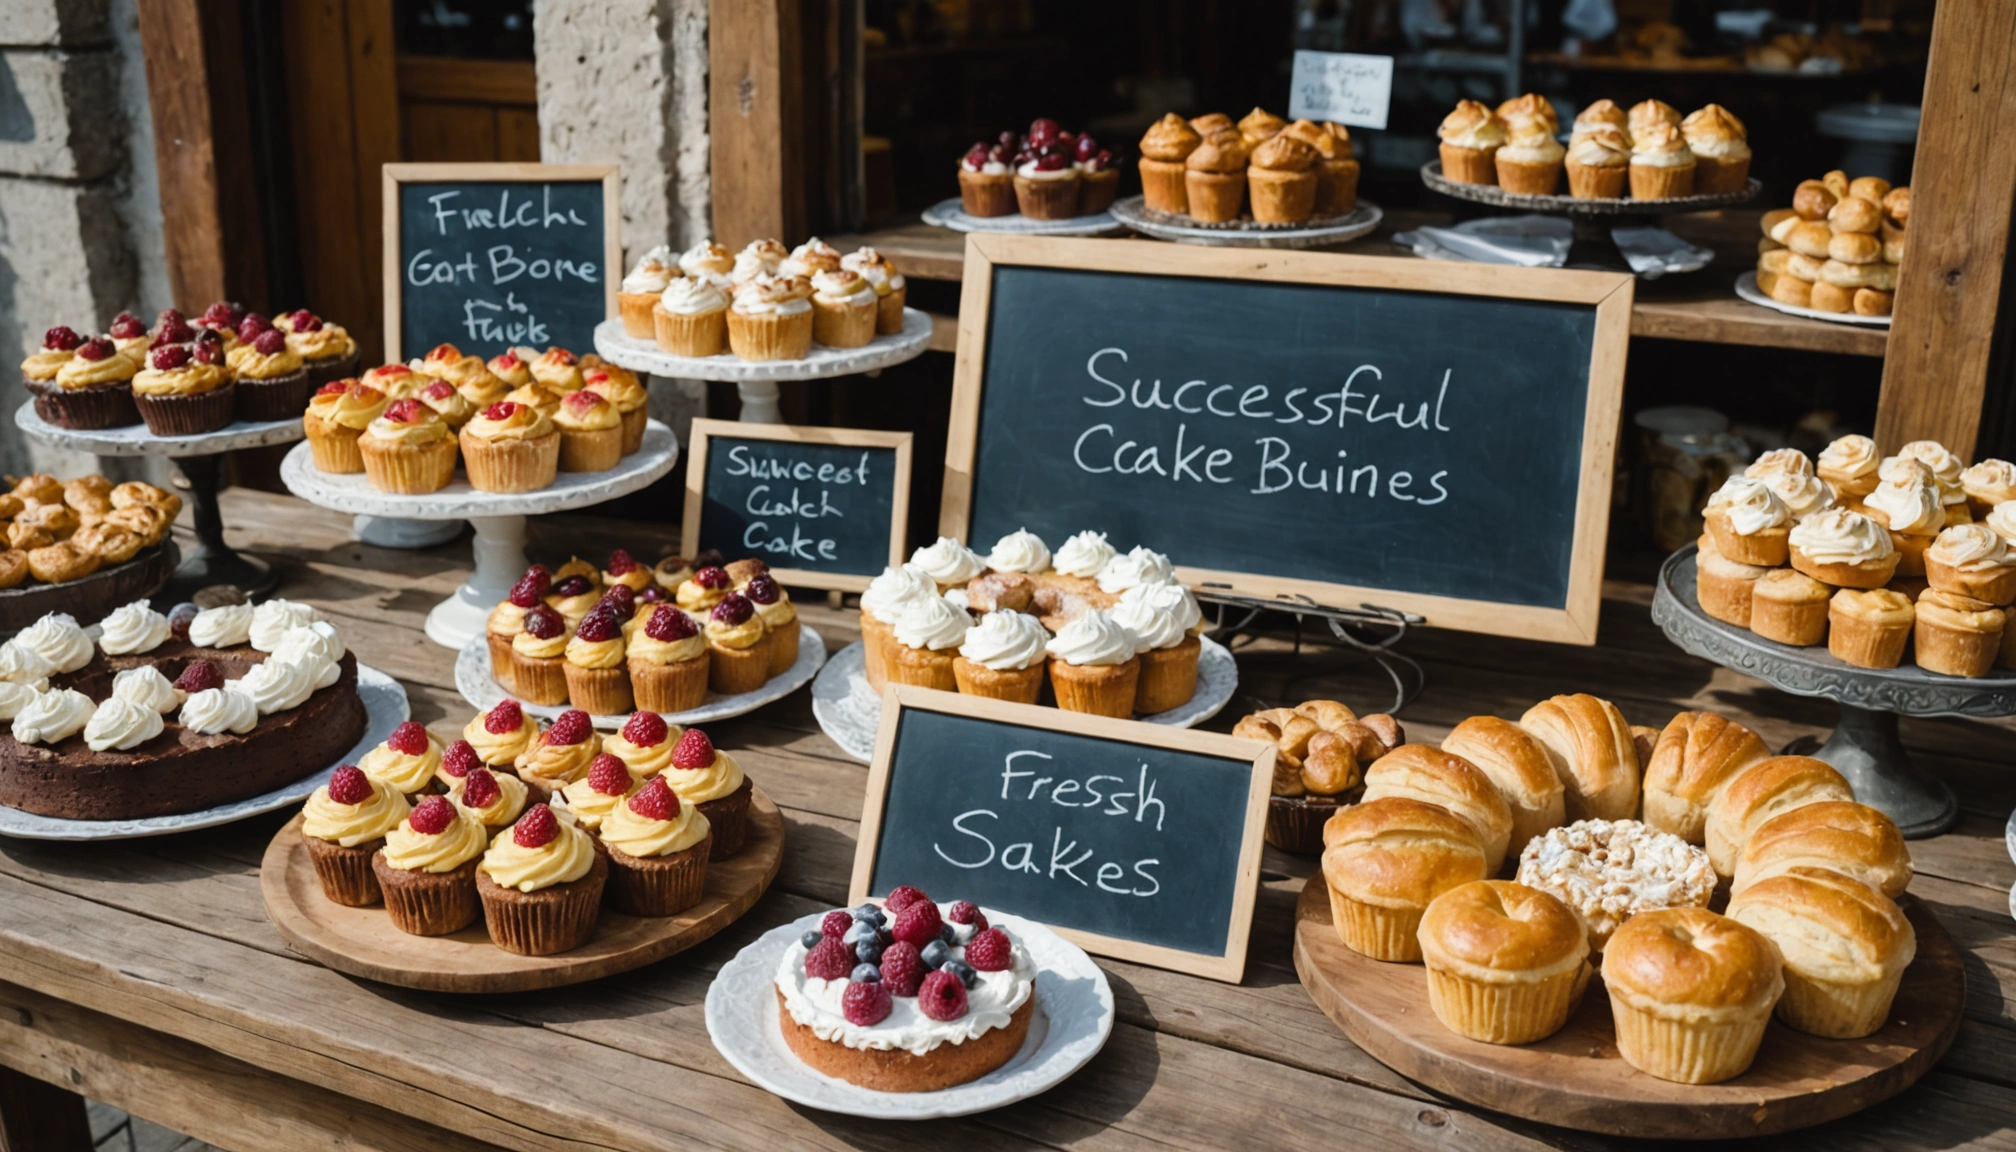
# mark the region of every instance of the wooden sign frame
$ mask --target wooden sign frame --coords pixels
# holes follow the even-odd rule
[[[1348,607],[1369,603],[1419,614],[1432,626],[1585,645],[1595,642],[1635,279],[1630,275],[1592,271],[1530,268],[1280,250],[1205,247],[1135,241],[968,233],[939,532],[972,545],[968,538],[994,269],[1003,265],[1115,272],[1135,275],[1260,281],[1583,304],[1595,308],[1595,320],[1567,591],[1563,607],[1521,605],[1258,574],[1195,568],[1178,564],[1177,576],[1186,583],[1271,598],[1307,597],[1319,604]]]
[[[913,437],[911,433],[861,429],[746,423],[701,418],[693,420],[687,451],[686,485],[681,530],[681,554],[690,557],[698,552],[701,513],[710,446],[713,437],[895,450],[895,473],[887,566],[901,565],[906,552]],[[866,589],[873,577],[771,565],[770,570],[782,585],[857,593]]]
[[[399,226],[400,217],[399,186],[405,183],[448,182],[487,183],[538,181],[578,183],[599,180],[603,183],[605,316],[618,315],[618,288],[623,273],[621,235],[621,167],[614,164],[553,165],[530,163],[404,163],[382,165],[382,281],[384,305],[385,363],[404,363],[401,344],[403,290]]]
[[[1258,888],[1264,830],[1276,752],[1275,746],[1221,734],[1142,723],[892,683],[885,691],[847,899],[854,906],[872,897],[869,888],[881,839],[891,763],[902,711],[914,710],[956,715],[1022,727],[1075,734],[1101,740],[1249,761],[1252,765],[1230,923],[1223,953],[1209,955],[1053,925],[1055,931],[1091,953],[1231,983],[1242,981]],[[1016,912],[1028,919],[1041,920],[1025,911]]]

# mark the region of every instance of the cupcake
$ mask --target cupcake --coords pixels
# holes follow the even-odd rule
[[[552,484],[558,468],[561,435],[554,423],[534,410],[505,400],[488,407],[462,427],[458,437],[470,485],[480,491],[510,493],[535,491]]]
[[[360,352],[357,343],[343,327],[325,322],[309,310],[303,309],[276,318],[276,327],[284,329],[287,348],[301,358],[312,382],[317,387],[331,381],[355,377],[360,365]]]
[[[1601,98],[1583,108],[1572,123],[1571,135],[1579,135],[1603,125],[1611,126],[1627,134],[1627,147],[1628,143],[1629,120],[1625,111],[1608,98]]]
[[[1687,116],[1681,123],[1681,130],[1687,146],[1695,158],[1694,191],[1702,195],[1737,192],[1746,187],[1751,156],[1745,124],[1720,105],[1710,103]]]
[[[145,325],[130,312],[122,311],[114,319],[108,327],[107,333],[121,354],[126,356],[137,364],[144,364],[150,336]]]
[[[1833,489],[1815,476],[1812,463],[1803,453],[1787,448],[1767,453],[1745,469],[1745,477],[1764,481],[1782,501],[1795,524],[1834,506],[1835,501]]]
[[[727,284],[735,266],[735,255],[722,245],[708,240],[702,240],[679,256],[677,266],[685,276],[696,279],[707,280],[719,286]]]
[[[1470,1039],[1496,1044],[1526,1044],[1553,1034],[1565,1024],[1579,1002],[1590,976],[1588,934],[1576,913],[1552,894],[1516,883],[1482,879],[1445,891],[1429,904],[1418,929],[1431,1009],[1446,1028]]]
[[[607,752],[601,752],[592,759],[584,776],[565,785],[560,791],[559,799],[574,816],[580,826],[592,831],[600,829],[604,821],[642,782],[631,774],[619,758]]]
[[[1793,569],[1773,569],[1754,582],[1749,623],[1751,630],[1764,639],[1795,646],[1813,646],[1824,642],[1828,625],[1830,600],[1835,589],[1815,578]]]
[[[1932,588],[1981,601],[1997,607],[2006,606],[2016,599],[2016,554],[2002,537],[1986,524],[1968,523],[1945,528],[1923,554],[1926,579]]]
[[[1758,880],[1730,900],[1728,917],[1771,939],[1783,957],[1784,996],[1777,1003],[1777,1015],[1788,1026],[1815,1036],[1853,1040],[1877,1032],[1888,1018],[1901,977],[1915,957],[1915,932],[1906,916],[1890,897],[1858,880],[1821,868],[1796,865],[1775,876]]]
[[[358,379],[363,383],[378,390],[392,400],[417,395],[432,379],[401,363],[391,363],[378,366],[363,373]],[[235,367],[239,358],[237,349],[226,358]]]
[[[187,345],[167,345],[151,351],[148,366],[132,377],[130,387],[134,404],[151,432],[158,436],[191,435],[220,429],[234,421],[236,386],[224,364],[224,353],[221,342],[211,336]],[[105,345],[108,361],[118,363],[121,372],[131,372],[131,361],[111,354],[109,342]],[[59,376],[59,386],[80,361],[73,361]]]
[[[1494,154],[1497,183],[1508,192],[1535,195],[1552,195],[1556,192],[1563,168],[1566,151],[1553,135],[1553,127],[1547,119],[1536,115],[1517,114],[1506,120],[1507,141]]]
[[[1318,181],[1314,210],[1316,216],[1327,217],[1347,214],[1355,210],[1360,166],[1353,156],[1353,145],[1344,126],[1332,123],[1320,125],[1306,119],[1294,121],[1282,133],[1303,141],[1316,150],[1318,158],[1315,169]]]
[[[621,455],[628,455],[640,450],[648,423],[648,392],[633,372],[614,366],[603,366],[584,373],[584,391],[601,396],[614,406],[619,415],[622,433]]]
[[[629,588],[633,594],[639,594],[652,585],[651,571],[640,563],[626,549],[618,548],[613,550],[600,575],[600,581],[606,589],[621,585]]]
[[[1228,130],[1237,131],[1237,125],[1227,113],[1213,112],[1189,119],[1188,124],[1203,139],[1207,139],[1216,132]]]
[[[1964,469],[1958,457],[1936,441],[1920,440],[1905,444],[1898,451],[1898,457],[1916,460],[1925,465],[1937,490],[1946,513],[1945,524],[1949,526],[1971,520],[1963,479]]]
[[[463,737],[484,765],[494,768],[510,768],[539,734],[536,723],[526,717],[517,701],[508,699],[472,718],[463,730]]]
[[[957,173],[962,210],[970,216],[988,218],[1012,215],[1018,210],[1010,164],[1013,146],[1008,144],[976,142],[962,157]]]
[[[1838,659],[1859,667],[1885,669],[1897,667],[1912,634],[1915,615],[1912,601],[1901,593],[1885,589],[1862,591],[1844,588],[1834,593],[1829,609],[1828,650]]]
[[[1790,511],[1767,483],[1752,478],[1731,476],[1710,498],[1704,513],[1705,526],[1721,555],[1736,562],[1771,567],[1785,564],[1788,559],[1788,540],[1792,525]]]
[[[1641,131],[1634,127],[1629,172],[1632,199],[1651,200],[1684,197],[1693,194],[1696,161],[1678,127],[1662,120],[1650,123]]]
[[[483,359],[472,354],[464,354],[455,345],[443,343],[432,349],[421,359],[411,362],[410,366],[417,372],[428,377],[447,381],[457,389],[470,404],[479,410],[502,399],[514,385],[508,384],[493,373]]]
[[[660,349],[673,355],[704,358],[720,354],[728,345],[729,297],[720,287],[708,280],[686,278],[672,281],[653,307],[654,334]]]
[[[1044,677],[1050,635],[1034,617],[1014,611],[990,612],[966,630],[951,666],[957,691],[965,694],[1026,704],[1037,704]]]
[[[675,586],[674,599],[677,606],[690,613],[697,615],[711,609],[733,590],[732,579],[723,568],[711,565],[700,569]]]
[[[561,613],[553,607],[542,603],[519,613],[519,627],[509,641],[509,687],[514,695],[536,705],[555,706],[569,702],[569,693],[565,668],[565,654],[570,642],[570,627]]]
[[[324,473],[349,474],[364,472],[365,467],[359,442],[365,429],[387,409],[388,402],[383,393],[354,381],[334,381],[321,386],[312,398],[302,419],[315,467]]]
[[[598,393],[583,389],[566,393],[551,419],[559,432],[558,470],[564,472],[600,472],[615,468],[623,455],[623,418],[616,405]]]
[[[641,710],[632,714],[617,732],[603,739],[602,753],[614,756],[624,765],[635,782],[660,773],[670,765],[676,739],[684,730],[668,724],[657,712]]]
[[[867,345],[875,336],[878,301],[873,289],[861,274],[843,269],[819,272],[812,278],[813,338],[818,344],[838,348],[852,348]]]
[[[652,340],[655,332],[653,310],[660,296],[679,273],[668,247],[661,245],[650,248],[620,282],[618,296],[619,314],[626,335],[636,339]]]
[[[751,242],[736,254],[730,276],[731,296],[739,293],[743,287],[757,280],[777,275],[784,261],[791,253],[776,239],[758,239]]]
[[[644,782],[632,795],[615,805],[599,828],[600,838],[609,855],[611,903],[619,910],[634,916],[669,917],[697,905],[703,899],[707,864],[712,846],[710,822],[697,806],[683,804],[661,775]]]
[[[1947,523],[1946,507],[1932,472],[1923,462],[1910,457],[1899,456],[1886,459],[1879,467],[1879,484],[1863,501],[1863,509],[1871,519],[1889,531],[1894,548],[1900,555],[1897,573],[1904,576],[1925,576],[1925,553]]]
[[[412,935],[435,936],[452,934],[474,922],[482,912],[475,880],[478,862],[490,842],[488,832],[475,817],[443,796],[430,796],[413,808],[404,821],[385,835],[384,844],[372,857],[372,872],[382,891],[386,909],[395,928]]]
[[[1236,131],[1222,131],[1207,138],[1187,155],[1185,162],[1185,197],[1188,213],[1193,219],[1205,223],[1225,223],[1237,219],[1243,210],[1248,187],[1246,172],[1251,155],[1249,146]]]
[[[85,338],[68,326],[58,325],[46,330],[41,346],[20,363],[25,388],[38,398],[55,390],[55,380],[61,368],[73,358],[77,349],[85,342]],[[141,346],[142,356],[133,358],[144,359],[145,341]],[[44,418],[54,422],[50,415],[44,413]],[[114,340],[115,349],[122,347]]]
[[[905,606],[893,625],[893,641],[885,652],[887,681],[951,692],[958,688],[953,667],[972,621],[968,613],[942,596],[919,597]]]
[[[530,362],[538,356],[534,349],[513,347],[484,362],[484,367],[505,389],[514,390],[538,383],[530,370]],[[508,398],[508,390],[502,398]]]
[[[770,677],[781,675],[796,663],[800,647],[800,631],[795,607],[787,594],[767,571],[753,577],[740,590],[751,602],[757,615],[763,621],[771,642]]]
[[[1072,146],[1061,139],[1061,131],[1053,120],[1039,119],[1032,123],[1028,136],[1026,151],[1017,163],[1012,182],[1019,210],[1026,217],[1042,220],[1070,219],[1079,215],[1083,182],[1075,163]]]
[[[1101,591],[1117,595],[1144,584],[1164,583],[1174,580],[1173,565],[1167,556],[1142,546],[1137,546],[1125,554],[1114,555],[1096,574],[1096,583]]]
[[[1445,892],[1486,878],[1484,851],[1472,826],[1438,805],[1410,799],[1388,798],[1341,807],[1323,827],[1322,874],[1329,893],[1333,925],[1345,947],[1375,960],[1411,963],[1423,957],[1419,928],[1427,908]]]
[[[864,247],[842,258],[842,268],[861,274],[877,295],[876,335],[893,335],[902,333],[907,295],[906,280],[894,263],[871,247]]]
[[[1203,142],[1199,133],[1173,111],[1151,126],[1138,145],[1141,157],[1138,163],[1145,205],[1150,210],[1180,215],[1188,213],[1185,159]]]
[[[1749,1068],[1786,982],[1780,973],[1784,962],[1775,944],[1754,929],[1703,908],[1683,907],[1644,912],[1623,923],[1604,949],[1603,974],[1611,1004],[1619,1055],[1634,1068],[1664,1080],[1694,1084],[1714,1083],[1734,1078]]]
[[[358,766],[371,780],[411,797],[429,793],[441,764],[442,746],[423,725],[411,720],[400,723],[385,740],[365,754]]]
[[[457,432],[475,415],[476,409],[453,385],[445,381],[436,380],[427,383],[416,391],[413,397],[437,414],[451,431]]]
[[[1053,571],[1060,576],[1071,577],[1083,591],[1097,588],[1096,578],[1118,554],[1107,540],[1106,534],[1087,530],[1070,536],[1056,552],[1052,560]]]
[[[121,354],[110,337],[97,337],[79,343],[69,357],[63,360],[49,383],[31,382],[37,413],[55,426],[76,429],[96,429],[129,426],[140,421],[134,386],[137,373],[144,373],[132,358]],[[156,349],[152,355],[173,365],[186,364],[198,349],[189,345],[171,345]],[[24,376],[36,357],[24,365]],[[214,349],[215,343],[200,347]]]
[[[544,352],[529,360],[528,367],[535,382],[562,395],[580,390],[584,382],[580,359],[570,350],[550,345]]]
[[[1113,167],[1112,153],[1100,146],[1090,134],[1081,132],[1073,143],[1074,165],[1080,177],[1080,215],[1094,215],[1108,211],[1116,198],[1119,185],[1119,171]]]
[[[1892,535],[1870,517],[1842,508],[1834,508],[1810,517],[1796,525],[1788,535],[1789,560],[1793,568],[1824,583],[1838,587],[1870,589],[1886,586],[1898,571],[1901,555],[1894,546]]]
[[[802,279],[808,281],[821,272],[839,270],[842,255],[834,247],[816,236],[810,238],[792,251],[777,264],[777,274],[782,277]]]
[[[530,789],[535,802],[543,802],[570,783],[585,776],[594,757],[599,754],[600,741],[587,712],[574,708],[564,712],[518,754],[512,764],[517,776]]]
[[[1937,674],[1976,678],[1988,675],[1999,656],[2007,626],[2007,613],[1986,601],[1935,588],[1920,592],[1914,607],[1913,630],[1913,656],[1918,667]]]
[[[1681,114],[1671,105],[1656,99],[1648,99],[1633,106],[1627,115],[1626,128],[1634,142],[1641,136],[1655,132],[1659,124],[1679,129],[1683,122]]]
[[[1257,149],[1259,145],[1279,134],[1287,127],[1287,122],[1282,118],[1257,106],[1237,122],[1236,127],[1249,147]]]
[[[1990,458],[1966,468],[1961,475],[1961,485],[1970,514],[1977,521],[1986,519],[1998,504],[2016,499],[2016,465],[2004,460]]]
[[[942,536],[930,545],[920,548],[913,553],[906,567],[914,569],[931,578],[940,594],[961,587],[985,570],[986,565],[980,556],[953,538]]]
[[[500,948],[521,955],[551,955],[581,946],[593,935],[608,870],[607,858],[595,849],[589,835],[574,823],[572,816],[541,803],[528,808],[508,832],[496,835],[478,865],[476,882],[491,940]]]
[[[457,457],[456,442],[443,418],[416,399],[408,398],[392,402],[377,419],[370,422],[357,443],[369,483],[382,492],[419,495],[439,491],[453,479]]]
[[[1195,695],[1202,642],[1189,630],[1201,621],[1201,613],[1188,589],[1171,581],[1134,585],[1121,594],[1121,603],[1112,610],[1113,621],[1136,638],[1140,670],[1132,711],[1145,715],[1158,714],[1185,704]]]
[[[327,784],[317,788],[304,805],[301,835],[325,896],[335,903],[359,908],[380,902],[383,893],[372,869],[372,858],[385,841],[385,835],[400,824],[411,810],[407,799],[395,789],[372,781],[357,766],[345,765],[335,770]]]
[[[1454,182],[1489,185],[1496,182],[1495,152],[1506,143],[1506,127],[1491,109],[1480,103],[1466,99],[1459,102],[1438,127],[1439,147],[1443,175]]]
[[[769,679],[770,651],[774,642],[752,602],[740,593],[729,592],[711,608],[703,631],[709,652],[709,688],[723,695],[735,695],[759,689]]]
[[[641,627],[630,633],[626,652],[626,667],[637,707],[653,712],[680,713],[699,707],[704,701],[709,681],[710,662],[708,645],[697,623],[681,609],[668,604],[655,606]]]
[[[814,324],[810,282],[796,277],[772,277],[752,281],[739,287],[726,317],[729,347],[740,359],[754,361],[801,359],[809,354]]]
[[[464,751],[469,765],[461,775],[449,777],[453,782],[447,785],[449,798],[484,827],[487,837],[511,825],[524,810],[530,799],[529,787],[515,775],[493,771],[476,763],[473,752]],[[452,754],[458,744],[465,751],[470,747],[466,741],[459,741],[449,747]],[[444,770],[451,756],[444,752]]]
[[[268,329],[227,353],[227,364],[236,378],[237,418],[252,422],[295,419],[303,413],[317,386],[300,354],[288,346],[287,336],[276,329]]]
[[[563,668],[569,701],[577,708],[595,715],[627,714],[634,709],[634,701],[625,659],[625,645],[618,616],[613,610],[599,607],[585,614],[566,645]]]
[[[1249,204],[1255,221],[1264,224],[1281,224],[1305,221],[1314,213],[1319,180],[1317,169],[1319,156],[1313,145],[1281,132],[1268,138],[1253,149],[1247,171]]]
[[[727,753],[716,750],[708,736],[698,728],[688,728],[680,736],[671,755],[671,764],[656,777],[664,780],[685,804],[694,805],[708,821],[714,835],[709,859],[720,860],[739,852],[745,840],[753,788],[738,764]]]
[[[1041,538],[1025,529],[1018,529],[997,541],[985,559],[985,568],[999,572],[1033,575],[1049,571],[1052,559],[1050,550]]]
[[[1838,500],[1858,502],[1874,491],[1879,481],[1880,454],[1873,440],[1862,435],[1847,435],[1832,441],[1818,456],[1815,473],[1834,489]]]
[[[1697,541],[1696,572],[1698,604],[1710,617],[1745,628],[1750,627],[1756,582],[1774,569],[1763,566],[1742,564],[1723,558],[1716,549],[1712,538],[1704,533]],[[1871,531],[1882,537],[1887,548],[1887,537],[1871,525]]]
[[[1623,129],[1608,123],[1595,123],[1585,130],[1579,120],[1563,158],[1570,196],[1584,199],[1616,199],[1623,198],[1631,156],[1630,141]]]
[[[1516,118],[1528,118],[1543,121],[1549,134],[1559,134],[1558,112],[1547,98],[1537,93],[1529,92],[1502,102],[1494,109],[1494,114],[1508,125]]]
[[[515,388],[505,396],[503,401],[530,408],[551,420],[559,410],[563,394],[536,381],[531,381]]]
[[[899,567],[891,567],[875,578],[861,596],[859,624],[862,637],[864,673],[872,688],[879,694],[887,680],[888,649],[894,642],[894,623],[912,600],[939,596],[938,585],[932,578],[909,564]]]
[[[1141,662],[1136,653],[1138,639],[1104,610],[1094,608],[1064,626],[1047,644],[1050,680],[1060,709],[1125,719],[1132,716],[1140,678]]]

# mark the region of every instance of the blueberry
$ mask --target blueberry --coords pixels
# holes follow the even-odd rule
[[[865,940],[873,940],[878,939],[878,931],[872,924],[857,920],[847,928],[842,937],[842,942],[851,946],[856,945]]]
[[[808,951],[817,946],[824,937],[819,930],[807,930],[801,937],[801,942]]]
[[[866,903],[851,910],[851,915],[857,920],[864,920],[871,921],[879,925],[884,921],[884,913],[879,907],[871,903]]]
[[[921,952],[920,956],[924,964],[931,969],[937,969],[952,959],[951,950],[941,941],[932,941]]]
[[[949,972],[956,976],[966,988],[971,989],[977,980],[977,974],[971,966],[962,960],[956,959],[949,959],[942,966],[942,970]]]
[[[878,941],[861,941],[855,945],[855,953],[858,960],[863,963],[874,964],[879,964],[884,949]]]
[[[942,922],[939,938],[948,945],[957,944],[955,927],[950,921]]]
[[[882,978],[879,969],[875,964],[864,962],[857,965],[850,973],[849,979],[855,982],[879,983]],[[966,978],[970,985],[971,975]]]

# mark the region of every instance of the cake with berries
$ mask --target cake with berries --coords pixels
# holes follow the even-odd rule
[[[610,809],[597,831],[609,859],[609,902],[622,912],[641,917],[669,917],[697,905],[703,898],[711,843],[711,824],[698,806],[683,803],[661,776],[650,778]],[[628,778],[618,762],[605,783],[614,784],[616,772]]]
[[[372,869],[392,924],[402,932],[423,936],[440,936],[457,932],[474,922],[481,913],[475,878],[476,868],[490,841],[489,832],[476,816],[444,796],[434,795],[421,800],[398,825],[385,833],[383,845],[372,855]]]
[[[869,1089],[894,1092],[932,1091],[970,1082],[1004,1065],[1024,1045],[1033,1011],[1036,967],[1024,947],[967,901],[938,905],[914,887],[895,888],[883,903],[832,911],[784,951],[774,982],[780,1006],[780,1028],[791,1051],[815,1070]]]

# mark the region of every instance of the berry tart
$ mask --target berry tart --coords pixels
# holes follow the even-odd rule
[[[936,905],[922,891],[906,886],[893,890],[883,904],[827,912],[820,925],[786,948],[774,979],[781,1032],[794,1054],[817,1071],[869,1089],[892,1092],[930,1092],[970,1082],[1002,1066],[1022,1048],[1033,1013],[1036,966],[1025,949],[969,902]]]
[[[715,748],[708,736],[698,728],[688,728],[677,738],[668,766],[659,774],[685,803],[695,805],[713,828],[712,858],[719,861],[741,850],[746,834],[753,785],[733,758]]]
[[[540,956],[568,951],[586,942],[593,934],[609,869],[608,857],[576,823],[570,811],[541,803],[530,806],[508,831],[497,833],[477,866],[476,883],[489,933],[496,946],[519,955]]]

